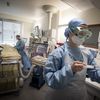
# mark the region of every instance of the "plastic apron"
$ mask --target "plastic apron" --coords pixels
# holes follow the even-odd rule
[[[56,90],[49,87],[48,88],[46,92],[45,100],[88,100],[87,96],[87,92],[85,84],[86,73],[86,69],[85,67],[82,71],[78,72],[73,76],[72,80],[68,83],[64,89],[60,89]],[[66,63],[67,61],[69,65],[70,64],[74,61],[73,60],[69,55],[70,54],[66,54],[65,59]],[[84,52],[82,53],[84,61],[86,64],[87,62],[87,58]]]

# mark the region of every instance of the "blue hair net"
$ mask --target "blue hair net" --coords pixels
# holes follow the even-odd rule
[[[65,37],[67,37],[68,38],[70,33],[77,27],[83,24],[87,24],[86,23],[84,20],[78,19],[72,19],[68,24],[68,28],[66,28],[64,33]]]
[[[66,28],[64,33],[65,37],[69,37],[69,35],[71,32],[70,28]]]

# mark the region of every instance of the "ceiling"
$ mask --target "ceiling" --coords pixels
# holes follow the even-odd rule
[[[96,8],[96,5],[98,9],[100,7],[100,0],[0,0],[0,13],[8,14],[10,15],[19,16],[25,18],[34,20],[35,19],[42,17],[44,14],[45,16],[45,13],[42,8],[43,5],[51,5],[55,6],[58,10],[62,10],[72,8],[77,10],[84,11],[88,9],[95,8]]]

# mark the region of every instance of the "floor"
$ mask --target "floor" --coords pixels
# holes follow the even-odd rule
[[[38,89],[31,87],[29,84],[31,80],[31,78],[26,80],[25,81],[23,88],[22,87],[19,93],[19,94],[15,92],[16,93],[12,93],[0,95],[0,100],[44,100],[45,95],[47,88],[46,84],[44,84],[42,88]]]
[[[19,93],[16,92],[7,94],[0,95],[0,100],[45,100],[45,96],[47,91],[48,91],[48,86],[45,84],[39,89],[34,88],[29,85],[31,80],[31,76],[29,79],[25,80],[23,88],[20,89]],[[93,96],[92,99],[91,98],[91,97],[89,97],[90,99],[88,100],[90,100],[94,100],[93,98]],[[96,100],[100,100],[100,98],[96,99],[95,100]]]

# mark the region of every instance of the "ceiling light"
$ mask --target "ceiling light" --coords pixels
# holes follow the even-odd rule
[[[43,5],[42,7],[45,12],[50,12],[54,13],[57,12],[57,8],[55,6],[51,5]]]

